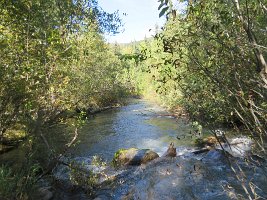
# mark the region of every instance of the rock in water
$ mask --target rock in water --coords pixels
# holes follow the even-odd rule
[[[170,157],[176,157],[177,154],[176,149],[175,147],[174,149],[174,143],[173,142],[171,143],[170,144],[167,151],[163,156]]]
[[[228,164],[228,159],[223,151],[219,150],[212,150],[207,155],[203,154],[203,159],[199,160],[199,157],[189,156],[177,156],[171,159],[168,157],[162,157],[151,162],[141,168],[130,168],[123,171],[120,175],[116,176],[115,180],[102,187],[96,192],[95,196],[102,200],[116,200],[120,199],[129,200],[166,200],[170,199],[185,200],[190,200],[194,199],[203,200],[218,200],[249,199],[243,188],[242,184],[249,189],[251,184],[255,184],[254,190],[256,194],[263,198],[267,197],[267,188],[266,163],[261,165],[250,165],[243,159],[233,157],[229,157],[231,165]],[[242,169],[242,182],[233,170],[237,171]]]
[[[153,151],[148,149],[141,149],[132,148],[128,149],[122,149],[116,152],[114,157],[113,160],[113,164],[116,166],[135,165],[139,165],[144,164],[155,159],[159,157],[159,155]]]
[[[53,194],[50,190],[50,187],[42,187],[38,189],[39,195],[39,199],[44,200],[51,200],[53,198]]]

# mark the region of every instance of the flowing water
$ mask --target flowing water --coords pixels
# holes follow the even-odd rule
[[[171,141],[178,147],[178,152],[183,152],[189,147],[193,145],[193,140],[187,136],[191,129],[191,127],[184,119],[176,119],[172,117],[162,108],[155,104],[142,100],[135,100],[127,106],[99,113],[84,126],[79,135],[79,144],[74,148],[73,153],[75,156],[90,157],[94,155],[98,155],[107,160],[111,160],[116,151],[122,148],[129,148],[133,147],[143,149],[150,149],[156,152],[160,155],[165,152]],[[182,140],[178,140],[176,136],[184,138]]]
[[[172,142],[177,146],[178,154],[183,152],[193,145],[193,141],[191,137],[188,137],[191,127],[189,123],[184,119],[175,119],[163,108],[154,103],[149,102],[145,100],[133,99],[128,105],[113,109],[99,113],[89,119],[79,133],[78,141],[72,149],[71,153],[73,157],[90,157],[97,155],[108,161],[112,159],[116,151],[122,148],[129,148],[133,147],[143,149],[150,149],[156,152],[160,155],[164,153],[167,149],[168,145]],[[23,162],[25,155],[25,149],[23,146],[19,148],[4,154],[0,156],[0,163],[8,163],[17,164]],[[49,128],[47,137],[51,146],[55,148],[62,148],[67,141],[59,132],[63,132],[61,126]],[[36,156],[42,159],[43,152]],[[182,139],[178,141],[177,136]]]
[[[116,108],[99,113],[89,118],[81,130],[79,130],[78,140],[74,147],[71,148],[71,154],[70,158],[91,158],[96,155],[98,155],[106,161],[111,161],[116,151],[123,148],[151,149],[161,156],[167,149],[172,141],[177,149],[177,154],[180,155],[192,151],[194,145],[194,141],[198,135],[190,134],[194,132],[190,122],[184,118],[175,118],[163,108],[156,104],[142,99],[132,99],[128,105]],[[71,132],[63,125],[56,125],[47,130],[47,138],[51,147],[53,147],[57,152],[61,152],[65,144],[70,141],[71,137],[64,137]],[[6,163],[17,165],[25,160],[25,145],[21,145],[21,147],[4,154],[0,155],[0,164]],[[40,154],[36,153],[39,160],[45,160],[46,156],[43,154],[48,150],[42,141],[40,142],[44,145],[39,145]]]
[[[71,151],[73,157],[90,157],[97,155],[108,161],[112,159],[116,151],[122,148],[129,148],[133,147],[138,148],[150,149],[156,152],[160,155],[165,152],[170,142],[174,142],[175,146],[177,146],[178,152],[182,153],[193,145],[193,139],[187,136],[191,129],[190,124],[184,119],[176,119],[170,116],[168,112],[163,108],[154,103],[149,102],[145,100],[133,99],[128,105],[116,108],[99,113],[89,119],[79,133],[78,141]],[[67,132],[67,130],[63,130],[61,126],[49,128],[47,138],[51,146],[55,148],[62,148],[67,141],[64,136],[61,135],[62,132]],[[23,146],[0,156],[0,163],[6,163],[17,164],[22,163],[25,158],[25,148]],[[43,154],[41,153],[36,156],[42,159]],[[177,136],[182,139],[178,141]]]
[[[71,150],[71,154],[67,155],[69,159],[81,162],[85,161],[89,168],[93,156],[97,155],[103,158],[107,163],[111,161],[116,151],[122,148],[129,148],[150,149],[161,155],[166,151],[169,144],[173,142],[177,150],[177,155],[185,155],[185,153],[192,151],[195,137],[190,133],[194,132],[189,122],[185,119],[172,117],[165,109],[153,103],[143,100],[136,99],[127,105],[122,107],[101,112],[90,118],[79,132],[78,142]],[[144,195],[152,194],[158,196],[163,195],[161,199],[166,199],[166,192],[171,195],[178,199],[179,195],[188,195],[190,194],[198,196],[199,192],[193,188],[198,188],[201,190],[207,190],[206,194],[199,199],[232,199],[219,187],[222,181],[238,185],[234,180],[230,169],[221,157],[220,153],[216,156],[213,151],[207,159],[208,164],[197,159],[190,153],[185,156],[179,156],[172,160],[157,161],[145,170],[139,170],[143,168],[134,168],[124,174],[118,176],[118,180],[113,185],[114,190],[109,188],[97,191],[100,196],[104,193],[108,199],[119,199],[130,192],[134,199],[142,199]],[[60,126],[55,126],[48,130],[49,142],[54,147],[62,148],[66,141],[65,137],[57,133],[68,132]],[[64,186],[63,188],[54,186],[54,199],[87,199],[87,196],[82,192],[76,192],[70,191]],[[25,158],[25,150],[23,146],[0,156],[0,163],[9,163],[17,164]],[[196,171],[196,163],[201,166],[204,185],[199,184],[195,187],[195,182],[187,179],[188,174],[191,174],[192,168]],[[68,171],[65,166],[61,166],[54,172],[54,176],[61,180],[69,180]],[[263,186],[267,181],[267,177],[263,175],[262,168],[259,168],[257,174],[250,174],[250,176],[256,178]],[[168,190],[166,191],[166,185],[170,184],[174,184],[174,180],[179,181],[175,184],[187,183],[170,192],[174,185],[167,186]],[[210,176],[210,172],[214,172],[217,176]],[[39,159],[46,156],[39,154]],[[188,169],[187,171],[179,171],[179,169]],[[254,170],[246,169],[246,173]],[[122,170],[114,173],[124,173]],[[236,186],[237,192],[240,186]],[[133,188],[139,188],[138,192]],[[122,186],[121,181],[125,181]],[[209,194],[212,198],[207,198]],[[154,183],[159,183],[155,186],[154,187]],[[148,194],[147,191],[153,191]],[[241,161],[241,165],[245,164]],[[208,168],[205,172],[204,168]]]

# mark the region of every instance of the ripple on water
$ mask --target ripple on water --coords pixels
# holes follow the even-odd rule
[[[92,156],[97,154],[102,156],[104,159],[111,160],[114,154],[118,149],[135,147],[136,148],[148,148],[161,154],[166,150],[170,142],[174,142],[176,146],[192,146],[192,139],[188,138],[178,141],[176,136],[180,134],[186,134],[189,132],[190,126],[181,120],[177,120],[165,114],[169,114],[161,107],[143,100],[138,100],[138,101],[123,107],[98,114],[86,124],[79,136],[81,142],[77,145],[75,150],[73,153],[77,156]]]

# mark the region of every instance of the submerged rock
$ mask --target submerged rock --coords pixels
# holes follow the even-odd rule
[[[213,149],[211,150],[204,156],[202,160],[209,162],[216,162],[217,164],[221,162],[222,163],[226,165],[229,161],[229,157],[232,157],[231,153],[230,155],[227,151],[225,151],[218,149]]]
[[[267,164],[264,159],[257,156],[252,157],[254,162],[248,163],[248,159],[244,159],[239,157],[234,157],[229,153],[219,149],[214,149],[197,155],[189,154],[174,157],[166,156],[159,157],[156,153],[148,149],[139,149],[132,148],[128,149],[121,149],[115,155],[112,163],[118,166],[138,165],[134,167],[114,168],[110,166],[95,170],[91,168],[92,163],[88,161],[83,164],[84,168],[99,174],[93,178],[98,179],[95,184],[91,193],[88,199],[103,200],[115,200],[119,199],[128,200],[152,199],[163,200],[172,199],[189,200],[193,199],[206,200],[249,199],[248,195],[254,198],[256,194],[264,199],[267,198]],[[71,199],[87,199],[87,197],[81,198],[81,192],[76,193],[80,197]],[[168,149],[175,149],[172,143]],[[81,191],[86,191],[88,194],[88,189],[85,188]],[[85,158],[78,158],[76,160],[84,160]],[[245,193],[244,187],[249,191]],[[145,163],[147,165],[139,165]]]
[[[129,149],[122,149],[116,152],[114,157],[113,160],[113,164],[116,166],[135,165],[139,165],[147,163],[159,157],[159,155],[153,151],[148,149],[141,149],[131,148]]]

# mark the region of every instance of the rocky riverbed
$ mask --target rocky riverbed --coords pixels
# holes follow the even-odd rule
[[[115,181],[110,184],[104,184],[97,190],[95,199],[156,199],[160,200],[175,199],[197,199],[210,200],[215,199],[219,200],[232,199],[249,199],[248,195],[242,185],[247,189],[249,194],[253,199],[258,196],[263,198],[267,197],[267,191],[266,162],[256,161],[252,164],[248,165],[243,159],[226,156],[221,150],[213,150],[198,157],[186,156],[179,156],[174,158],[164,157],[157,159],[146,165],[129,169],[117,176]]]
[[[163,156],[155,159],[149,163],[136,166],[127,165],[119,168],[115,168],[109,165],[105,166],[95,166],[88,160],[82,164],[84,170],[92,171],[97,174],[94,187],[88,188],[74,187],[69,184],[65,184],[62,189],[72,190],[72,194],[63,196],[56,196],[56,199],[88,199],[103,200],[132,199],[136,200],[141,199],[155,199],[159,200],[176,199],[186,200],[197,199],[209,200],[242,199],[267,199],[267,164],[265,160],[259,156],[253,155],[241,158],[235,157],[218,149],[214,149],[208,152],[196,155],[189,153],[174,157],[169,157]],[[66,167],[64,172],[62,169],[56,172],[59,179],[65,177],[65,181],[69,181],[69,172]],[[84,194],[90,190],[90,195]],[[80,158],[76,161],[84,160]]]

